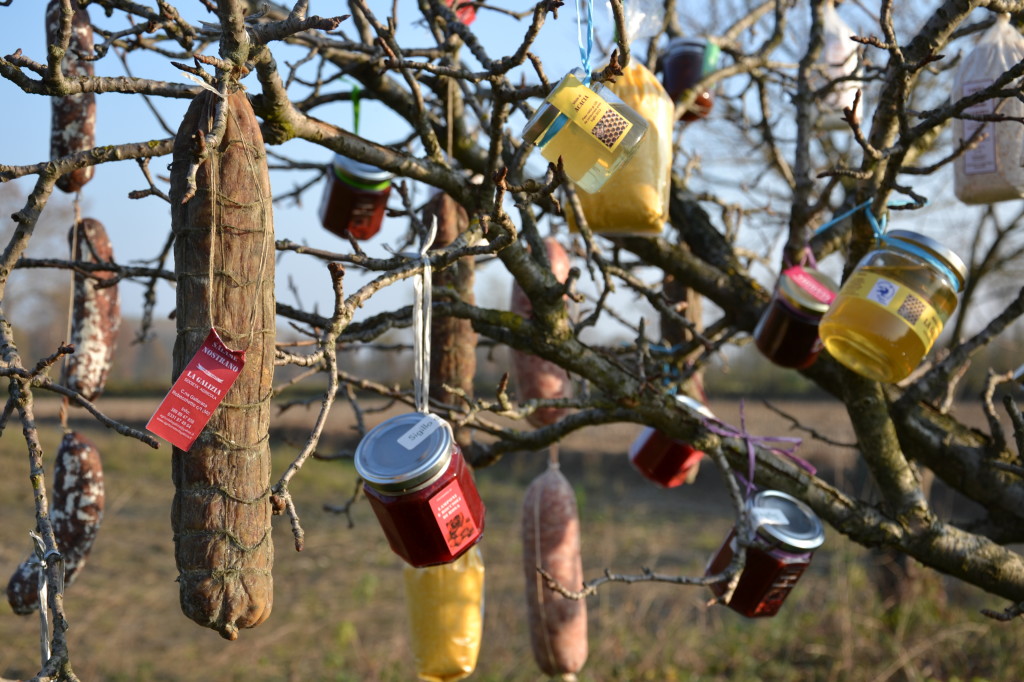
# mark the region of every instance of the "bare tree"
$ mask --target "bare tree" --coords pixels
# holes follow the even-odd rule
[[[431,409],[474,434],[466,457],[481,468],[508,454],[543,448],[586,426],[623,421],[650,425],[709,454],[727,482],[741,527],[748,525],[736,474],[754,466],[756,484],[796,495],[837,531],[862,545],[891,549],[1007,600],[1006,620],[1024,612],[1024,558],[1009,545],[1024,541],[1023,421],[1013,403],[1006,404],[1016,432],[1008,439],[991,402],[996,385],[1012,378],[1002,370],[994,372],[988,395],[989,433],[969,429],[941,408],[966,365],[1024,314],[1024,289],[981,297],[975,293],[1019,260],[1019,215],[990,208],[966,231],[962,245],[970,244],[968,288],[944,354],[898,385],[870,381],[823,354],[801,373],[845,405],[882,504],[835,487],[778,451],[677,405],[672,395],[730,346],[749,337],[769,300],[774,275],[785,262],[836,255],[848,273],[875,242],[874,219],[906,220],[943,195],[936,177],[980,139],[951,140],[951,120],[1006,121],[997,113],[979,117],[967,109],[981,102],[1019,96],[1022,63],[968,97],[945,97],[956,58],[998,14],[1024,12],[1019,0],[934,0],[910,11],[888,0],[860,9],[859,75],[836,78],[823,73],[823,1],[716,2],[700,23],[683,24],[670,0],[657,37],[629,45],[621,0],[609,0],[619,39],[595,80],[613,80],[632,57],[654,66],[668,36],[711,35],[726,57],[685,100],[704,87],[714,89],[718,122],[708,135],[721,158],[676,155],[667,237],[598,237],[581,219],[576,242],[577,264],[563,285],[551,274],[542,240],[573,200],[561,164],[536,169],[520,130],[561,74],[547,72],[535,48],[569,12],[561,1],[545,0],[522,10],[469,1],[480,19],[518,37],[518,46],[499,56],[442,0],[384,3],[350,0],[347,16],[312,17],[307,0],[289,7],[238,0],[201,0],[208,20],[192,20],[168,1],[92,0],[94,45],[79,55],[73,45],[74,0],[59,0],[53,39],[46,49],[24,47],[0,59],[0,74],[31,98],[142,96],[159,113],[169,100],[224,100],[244,85],[274,166],[308,178],[274,200],[316,200],[323,161],[285,157],[288,141],[301,140],[396,175],[389,216],[408,222],[408,232],[393,245],[397,255],[427,234],[420,217],[426,195],[441,191],[466,210],[468,228],[427,255],[435,272],[468,260],[495,264],[513,277],[532,304],[530,319],[474,303],[452,286],[434,292],[433,315],[467,321],[482,340],[533,353],[570,371],[582,386],[574,398],[515,402],[504,381],[488,390],[436,392]],[[19,356],[14,336],[27,324],[8,303],[8,278],[17,267],[113,273],[121,280],[137,280],[150,295],[158,282],[173,281],[169,219],[147,264],[101,264],[25,255],[51,205],[57,179],[77,170],[110,164],[138,163],[137,187],[123,189],[138,201],[169,201],[167,180],[150,174],[150,160],[171,160],[174,121],[164,139],[130,139],[51,157],[41,148],[34,163],[0,166],[0,181],[35,178],[0,258],[0,353],[10,392],[3,419],[20,414],[34,484],[38,530],[47,551],[56,552],[31,404],[34,392],[53,391],[90,408],[98,420],[111,420],[49,375],[48,368],[70,349],[55,346],[39,359]],[[277,238],[276,251],[298,254],[334,284],[331,314],[277,302],[277,320],[307,334],[310,345],[276,348],[276,363],[328,375],[328,387],[301,453],[265,492],[275,512],[289,515],[297,546],[302,546],[301,503],[290,496],[289,484],[312,452],[335,399],[355,388],[413,406],[414,395],[338,368],[337,351],[343,345],[372,344],[390,330],[412,326],[413,306],[402,306],[353,322],[357,308],[395,283],[415,276],[424,265],[419,257],[342,252]],[[379,144],[316,116],[331,104],[352,101],[354,81],[362,99],[389,109],[395,121],[389,144]],[[210,128],[192,139],[191,160],[174,171],[187,201],[209,179],[204,164],[219,153],[218,104]],[[175,83],[141,72],[122,77],[61,70],[68,52],[90,64],[150,65],[154,57],[174,65],[197,83]],[[935,513],[920,482],[925,469],[986,511],[979,518],[955,521]],[[48,606],[55,625],[50,657],[36,679],[75,679],[64,637],[61,592],[51,591]],[[820,124],[830,94],[852,78],[857,82],[864,113],[826,111],[844,123],[837,131]],[[598,576],[573,596],[582,597],[609,581],[707,584],[710,578],[646,574]],[[622,291],[646,303],[678,330],[665,340],[622,302]],[[566,416],[541,429],[510,428],[494,416],[524,420],[537,409],[570,408]],[[702,296],[705,318],[695,325],[663,280]],[[355,291],[342,292],[345,271],[368,274]],[[631,336],[627,344],[604,345],[597,330]],[[115,423],[122,434],[154,445],[152,437]],[[980,323],[970,313],[982,297],[989,308]],[[699,129],[678,124],[684,138]]]

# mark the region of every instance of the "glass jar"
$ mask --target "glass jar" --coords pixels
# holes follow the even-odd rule
[[[703,39],[677,38],[670,43],[662,60],[662,82],[665,89],[674,102],[678,102],[702,79],[717,68],[720,51],[718,46]],[[710,113],[714,103],[712,93],[708,90],[702,90],[691,105],[680,116],[680,120],[688,122],[704,118]]]
[[[674,440],[655,428],[647,426],[630,446],[629,455],[632,464],[644,476],[661,487],[672,488],[691,482],[696,475],[698,466],[705,453],[692,447],[692,445]],[[714,416],[708,408],[698,401],[685,395],[678,395],[674,397],[681,406],[690,408],[707,418],[714,419]]]
[[[418,678],[432,682],[450,682],[468,677],[475,669],[481,644],[484,612],[484,564],[478,547],[474,547],[451,563],[420,568],[405,565],[403,572],[407,611],[410,627],[410,641]]]
[[[786,368],[803,369],[813,364],[823,347],[818,332],[819,322],[835,297],[838,287],[832,279],[815,269],[797,265],[786,269],[781,274],[771,301],[759,320],[753,335],[757,347],[771,362]]]
[[[823,544],[825,535],[822,523],[806,504],[783,492],[763,489],[747,500],[746,509],[755,528],[755,536],[752,544],[747,548],[744,567],[732,580],[711,584],[710,588],[720,601],[747,617],[766,617],[775,615],[786,598],[809,564],[814,550]],[[713,575],[726,569],[738,550],[735,526],[717,553],[709,563],[705,575]]]
[[[323,226],[329,231],[344,238],[368,239],[379,232],[384,216],[391,187],[392,173],[338,154],[334,158],[320,208],[320,219]]]
[[[958,296],[965,284],[966,266],[956,254],[930,238],[910,231],[893,230],[881,237],[871,251],[859,262],[822,319],[819,331],[825,347],[835,359],[852,370],[874,381],[897,382],[910,374],[931,348],[948,318],[956,309]]]
[[[598,191],[605,183],[636,151],[648,128],[648,122],[603,84],[594,82],[585,85],[583,69],[576,68],[563,78],[528,122],[523,132],[524,141],[538,145],[545,159],[555,164],[561,156],[565,173],[581,190],[591,193]]]
[[[419,567],[451,562],[480,540],[484,526],[484,507],[460,449],[454,440],[450,424],[433,414],[410,413],[392,417],[370,430],[360,442],[354,456],[355,469],[364,481],[364,490],[393,551],[412,566]]]

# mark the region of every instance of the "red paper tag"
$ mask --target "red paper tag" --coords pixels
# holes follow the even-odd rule
[[[169,442],[180,449],[188,451],[241,372],[245,358],[245,351],[232,351],[225,346],[216,331],[211,329],[210,333],[160,404],[146,426],[147,430]]]
[[[429,503],[450,552],[455,555],[463,545],[475,537],[477,528],[466,504],[461,487],[457,479],[449,484],[430,499]]]

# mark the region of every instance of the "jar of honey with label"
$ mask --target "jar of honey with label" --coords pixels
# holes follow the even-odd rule
[[[392,417],[370,430],[358,444],[354,457],[355,469],[365,483],[363,488],[393,551],[412,566],[419,567],[451,562],[479,541],[484,527],[484,506],[448,422],[433,414],[411,413]]]
[[[796,265],[788,268],[781,273],[771,301],[759,320],[753,335],[757,347],[771,362],[786,368],[802,369],[812,365],[823,347],[818,334],[819,322],[836,295],[837,285],[827,276],[814,269]]]
[[[591,193],[599,191],[607,181],[636,151],[648,128],[648,122],[603,84],[595,82],[584,84],[586,77],[581,68],[576,68],[563,78],[527,123],[522,134],[525,141],[536,145],[545,159],[555,164],[561,156],[565,175],[582,190]]]
[[[664,488],[673,488],[692,481],[697,472],[699,463],[705,454],[688,443],[680,442],[672,439],[657,429],[646,426],[630,447],[629,456],[634,467],[649,480]],[[684,395],[678,395],[674,398],[681,406],[690,408],[707,418],[714,420],[714,416],[708,408],[697,400]]]
[[[362,240],[368,239],[376,234],[382,225],[391,189],[392,174],[374,166],[356,161],[338,154],[332,162],[320,208],[320,220],[325,229],[341,237]]]
[[[666,52],[662,59],[662,82],[665,89],[674,102],[678,102],[696,86],[698,82],[717,68],[720,51],[718,46],[703,39],[677,38],[670,43]],[[712,93],[708,90],[702,89],[691,104],[680,114],[679,120],[689,122],[704,118],[711,112],[714,102]]]
[[[910,231],[893,230],[878,239],[872,251],[865,255],[843,286],[821,321],[819,332],[826,349],[839,362],[865,377],[880,382],[897,382],[909,375],[929,351],[958,303],[958,296],[965,284],[966,266],[954,252],[928,237]]]
[[[763,617],[774,616],[809,564],[814,551],[823,544],[825,536],[822,523],[810,508],[800,500],[780,491],[764,490],[756,493],[746,501],[746,510],[755,529],[755,536],[751,545],[747,547],[744,568],[730,580],[711,584],[711,590],[721,602],[747,617]],[[709,563],[705,575],[710,576],[727,569],[738,549],[735,526],[719,550]]]

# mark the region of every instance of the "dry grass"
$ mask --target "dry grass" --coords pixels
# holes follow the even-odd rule
[[[307,535],[306,550],[295,553],[286,520],[276,519],[275,607],[270,620],[231,643],[185,619],[178,608],[169,514],[172,493],[167,446],[155,451],[97,430],[76,413],[74,420],[95,440],[105,457],[109,508],[90,561],[66,596],[74,667],[84,681],[412,680],[415,676],[408,647],[399,560],[390,553],[367,504],[357,505],[354,529],[342,518],[321,512],[321,504],[346,500],[355,479],[350,463],[311,461],[293,485]],[[591,654],[581,680],[864,680],[1024,680],[1024,665],[1016,654],[1024,640],[1019,624],[998,625],[978,614],[979,607],[1002,608],[1000,601],[929,574],[912,605],[886,612],[868,579],[868,553],[832,533],[777,618],[749,621],[722,607],[707,607],[705,590],[661,585],[607,586],[589,601]],[[645,566],[664,572],[698,574],[731,525],[717,475],[709,465],[693,486],[667,491],[657,489],[632,470],[624,454],[638,428],[616,425],[575,435],[562,445],[563,469],[578,491],[583,527],[586,574],[593,577],[605,569],[635,573]],[[518,538],[519,505],[526,483],[542,469],[545,455],[522,454],[476,474],[489,513],[483,549],[487,570],[485,637],[475,680],[540,680],[532,661],[526,632]],[[33,525],[26,459],[16,425],[0,441],[0,490],[6,503],[0,530],[0,572],[5,578],[29,551],[27,532]],[[0,603],[0,677],[26,677],[38,668],[38,619],[14,616]],[[798,452],[821,466],[824,475],[862,486],[851,452],[807,441]],[[825,404],[787,405],[787,409],[841,441],[853,440],[839,413]],[[746,405],[747,429],[757,435],[796,435],[759,404]],[[344,407],[339,407],[324,449],[350,446],[353,442]],[[113,400],[104,406],[141,426],[156,403],[134,401],[135,415]],[[39,409],[52,417],[41,427],[49,455],[60,437],[50,404]],[[281,438],[311,416],[310,412],[277,420]],[[296,448],[276,439],[275,470],[280,471]],[[710,405],[719,417],[738,424],[737,404]]]

